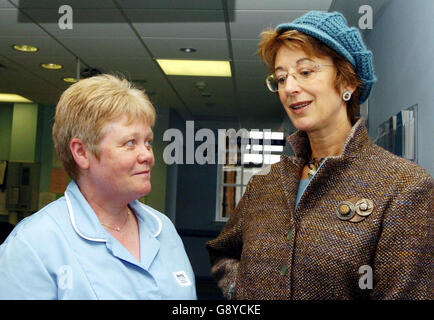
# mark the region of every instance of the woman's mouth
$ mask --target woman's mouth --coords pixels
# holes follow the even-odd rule
[[[150,170],[146,170],[136,173],[136,175],[149,175],[150,174]]]
[[[293,103],[288,107],[290,108],[292,112],[297,113],[299,113],[304,112],[311,103],[313,101],[303,101],[299,102]]]

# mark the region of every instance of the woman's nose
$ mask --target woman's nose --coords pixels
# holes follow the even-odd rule
[[[141,145],[143,146],[140,146],[138,154],[138,161],[141,163],[145,162],[152,163],[154,162],[154,156],[152,150],[153,149],[146,145]]]
[[[288,76],[285,83],[284,90],[287,94],[291,95],[296,94],[300,92],[300,87],[298,82],[293,75],[288,75]]]

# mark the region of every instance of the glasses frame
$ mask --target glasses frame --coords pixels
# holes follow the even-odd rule
[[[271,86],[270,81],[274,81],[275,74],[270,74],[266,77],[265,81],[266,85],[269,90],[270,91],[274,93],[279,91],[279,89],[274,90]],[[312,67],[315,69],[317,69],[320,67],[326,67],[324,66],[334,67],[334,65],[328,64],[316,64]],[[295,72],[290,73],[288,72],[287,76],[291,75],[300,85],[300,82],[295,74],[297,73]],[[321,70],[315,70],[315,72],[319,72]],[[282,90],[281,88],[280,90]]]

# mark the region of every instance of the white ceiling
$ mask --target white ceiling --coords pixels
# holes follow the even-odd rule
[[[17,93],[41,104],[55,105],[61,93],[69,86],[62,81],[63,77],[76,75],[78,57],[81,62],[81,70],[87,66],[98,68],[105,72],[123,73],[129,80],[138,80],[150,95],[156,106],[167,106],[176,110],[186,119],[214,122],[240,123],[253,119],[280,122],[283,114],[280,104],[276,96],[267,91],[263,81],[267,71],[255,54],[260,32],[267,27],[273,28],[280,23],[290,21],[310,10],[332,10],[340,7],[357,13],[360,1],[354,1],[354,7],[341,0],[141,0],[0,0],[0,62],[5,68],[0,68],[0,92]],[[231,60],[232,78],[165,76],[155,61],[156,58],[182,59]],[[59,7],[68,3],[73,9],[73,30],[61,30],[58,25]],[[12,49],[13,44],[29,44],[39,48],[38,53],[21,53]],[[64,67],[61,71],[43,70],[39,64],[48,62],[61,63]],[[205,81],[208,85],[204,92],[209,93],[210,97],[203,97],[201,92],[194,85],[196,81]],[[187,54],[178,49],[192,46],[197,52]]]

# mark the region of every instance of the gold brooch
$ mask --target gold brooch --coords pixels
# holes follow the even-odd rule
[[[336,210],[336,214],[339,219],[356,223],[362,221],[373,212],[374,205],[372,200],[364,198],[360,199],[361,198],[352,198],[347,201],[343,201],[339,203]]]

